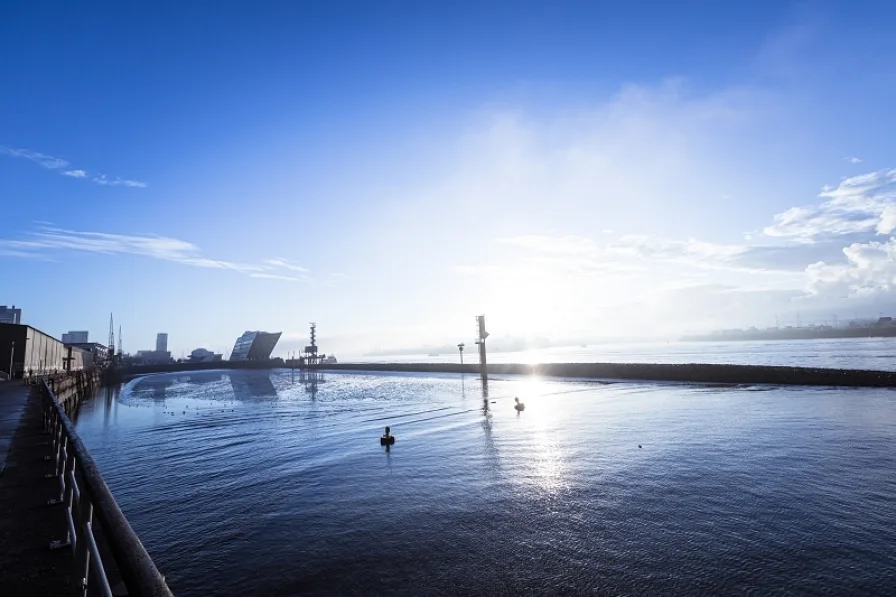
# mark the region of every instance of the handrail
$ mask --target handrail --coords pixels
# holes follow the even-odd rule
[[[39,387],[44,401],[44,429],[53,434],[53,450],[55,455],[47,458],[55,461],[54,473],[47,476],[60,478],[60,495],[58,499],[50,500],[50,504],[65,503],[67,521],[66,540],[52,542],[51,548],[73,547],[75,555],[76,575],[80,578],[85,596],[91,571],[101,594],[111,597],[112,591],[93,532],[92,517],[96,516],[130,597],[173,597],[170,589],[115,501],[97,466],[50,387],[44,379]]]

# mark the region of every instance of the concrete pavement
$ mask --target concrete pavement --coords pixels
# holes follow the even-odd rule
[[[20,381],[1,381],[0,386],[0,475],[2,475],[11,443],[18,427],[30,392],[30,386],[23,385]]]

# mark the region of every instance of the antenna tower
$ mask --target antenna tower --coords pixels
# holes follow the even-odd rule
[[[110,312],[109,328],[108,347],[110,361],[114,355],[115,351],[115,342],[114,327],[113,316]]]

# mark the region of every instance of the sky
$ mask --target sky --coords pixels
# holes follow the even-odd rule
[[[106,341],[111,312],[126,352],[153,348],[156,332],[166,332],[175,357],[201,346],[222,353],[245,330],[283,331],[275,356],[302,348],[314,320],[322,350],[340,355],[473,340],[476,315],[485,313],[492,338],[546,338],[558,343],[613,338],[668,337],[721,328],[816,322],[896,314],[896,157],[891,132],[896,129],[896,39],[890,34],[896,6],[881,2],[234,2],[38,2],[3,3],[0,13],[0,303],[23,308],[23,322],[56,336],[68,330],[90,330],[92,340]]]

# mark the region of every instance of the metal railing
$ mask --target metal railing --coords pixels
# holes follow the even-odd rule
[[[67,525],[65,539],[52,542],[50,547],[54,549],[71,547],[74,554],[76,579],[80,579],[84,596],[90,591],[108,597],[113,594],[97,541],[94,519],[99,523],[104,538],[130,597],[171,597],[172,593],[112,496],[96,465],[64,410],[46,381],[41,381],[40,390],[44,405],[44,429],[52,435],[53,455],[45,458],[54,461],[54,472],[46,476],[59,478],[60,496],[47,503],[64,505]]]

